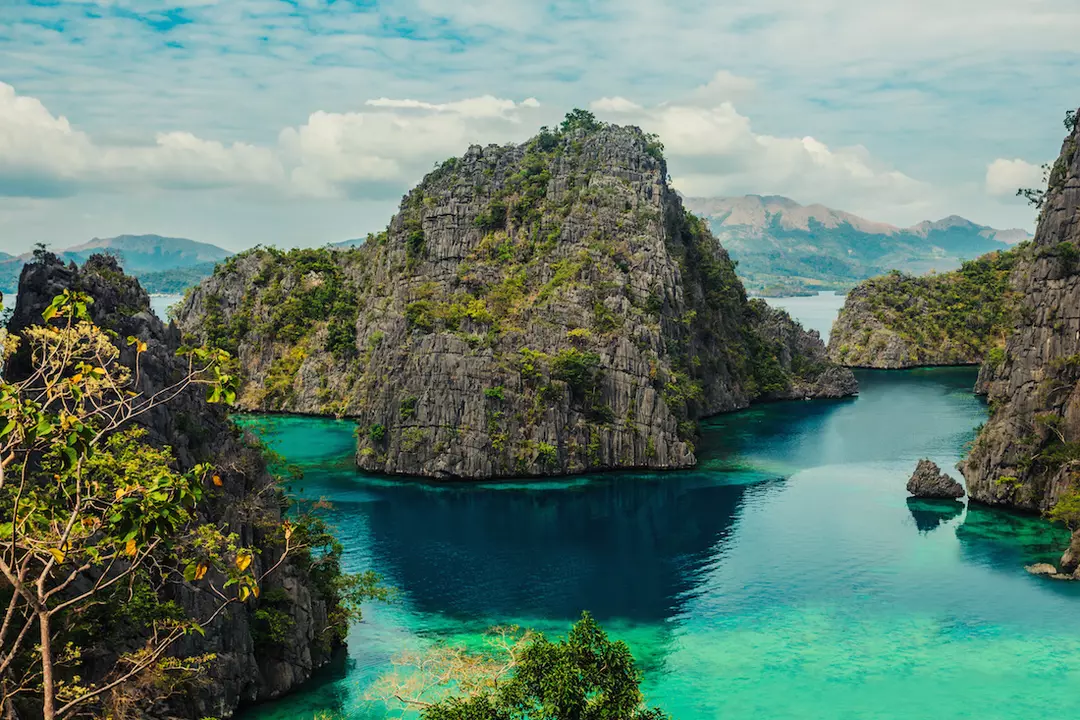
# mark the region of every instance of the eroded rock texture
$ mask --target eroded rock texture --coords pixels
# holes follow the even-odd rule
[[[945,273],[915,277],[894,272],[863,282],[850,291],[830,335],[828,354],[831,359],[846,366],[886,369],[899,369],[924,366],[977,365],[989,358],[1000,356],[1005,335],[1015,326],[1019,301],[1017,270],[1030,250],[1026,244],[1009,250],[994,252],[964,264],[961,269]]]
[[[1065,141],[1059,158],[1053,167],[1031,255],[1015,273],[1022,298],[1019,323],[1008,339],[1003,354],[982,366],[977,386],[990,400],[991,416],[962,467],[970,496],[978,501],[1036,511],[1051,510],[1061,498],[1075,491],[1076,464],[1080,457],[1080,323],[1080,266],[1077,262],[1077,248],[1080,241],[1080,133],[1074,128]]]
[[[207,631],[205,637],[189,634],[171,650],[178,658],[215,654],[204,677],[161,702],[140,704],[141,717],[229,717],[241,705],[282,696],[308,679],[314,669],[328,662],[336,642],[328,631],[328,613],[336,607],[299,563],[288,561],[264,581],[260,600],[231,606]],[[200,505],[201,518],[239,536],[243,545],[257,549],[253,562],[256,576],[281,558],[281,547],[269,538],[282,521],[282,500],[258,450],[248,445],[228,421],[223,407],[206,403],[201,388],[194,387],[138,419],[152,442],[173,448],[181,472],[200,462],[212,462],[223,485],[210,491]],[[86,292],[95,300],[89,309],[94,323],[117,333],[122,363],[134,368],[136,352],[123,339],[133,335],[148,343],[148,350],[140,356],[138,391],[148,396],[176,382],[186,372],[186,361],[175,355],[181,339],[176,327],[166,327],[150,310],[148,296],[135,279],[125,276],[114,258],[102,255],[91,257],[82,268],[64,264],[51,254],[24,267],[10,330],[41,323],[41,311],[66,288]],[[79,670],[84,682],[97,682],[119,654],[135,650],[143,643],[140,637],[130,637],[120,646],[91,645],[83,649],[84,666]],[[179,602],[191,617],[208,617],[216,604],[208,596],[175,588],[167,599]],[[276,610],[284,637],[269,641],[255,618],[259,607]],[[12,379],[24,372],[27,358],[17,355],[4,373]]]
[[[856,391],[852,375],[826,360],[820,340],[804,333],[785,315],[748,302],[728,256],[701,220],[687,213],[669,185],[659,143],[634,127],[570,127],[556,133],[544,132],[524,145],[473,147],[462,157],[446,161],[407,196],[387,229],[355,250],[255,251],[231,260],[188,296],[177,322],[187,335],[232,349],[238,356],[246,382],[239,404],[246,409],[356,416],[359,425],[358,464],[365,470],[425,476],[470,478],[577,473],[593,469],[638,467],[675,468],[693,465],[697,418],[745,407],[754,400],[846,395]]]
[[[920,460],[914,473],[907,483],[906,490],[915,497],[926,499],[944,499],[955,500],[963,497],[965,493],[962,485],[954,479],[941,471],[940,467],[928,459]]]

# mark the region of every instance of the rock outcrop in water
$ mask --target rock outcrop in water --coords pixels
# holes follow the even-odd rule
[[[327,663],[337,642],[328,633],[328,616],[337,609],[332,590],[327,592],[299,562],[289,560],[264,580],[260,601],[233,606],[206,630],[205,636],[187,635],[170,650],[177,658],[214,654],[204,678],[159,702],[139,706],[140,716],[150,719],[228,717],[240,706],[281,696],[310,678],[313,670]],[[282,548],[270,539],[268,528],[280,527],[283,503],[259,450],[248,444],[227,420],[223,407],[206,403],[201,388],[194,387],[136,420],[148,430],[147,440],[173,449],[181,472],[200,462],[212,462],[223,484],[219,490],[206,496],[199,510],[204,519],[239,535],[245,544],[256,549],[253,561],[257,576],[280,559]],[[41,323],[41,311],[66,288],[86,292],[95,300],[89,309],[94,322],[122,338],[134,335],[149,345],[139,359],[139,390],[146,397],[172,384],[186,372],[186,361],[176,356],[181,334],[173,327],[166,327],[149,309],[149,297],[135,279],[125,276],[113,257],[93,255],[82,268],[64,264],[51,254],[24,267],[10,330]],[[85,665],[78,670],[84,683],[100,681],[99,673],[110,666],[118,654],[134,650],[142,641],[128,637],[124,647],[104,646],[99,643],[82,648]],[[211,598],[171,585],[170,596],[159,599],[177,601],[192,617],[206,617]],[[275,612],[277,639],[269,640],[257,614],[259,610]],[[5,373],[10,380],[25,371],[26,358],[16,354]],[[135,349],[118,341],[123,364],[135,365]]]
[[[1034,511],[1050,511],[1056,518],[1075,524],[1080,517],[1080,496],[1077,485],[1077,470],[1080,464],[1080,254],[1080,132],[1074,122],[1052,169],[1031,254],[1016,272],[1017,289],[1022,298],[1017,326],[1008,338],[1003,353],[982,365],[977,388],[988,396],[992,414],[962,466],[971,498],[982,502]]]
[[[916,277],[894,272],[862,283],[850,291],[830,335],[828,354],[831,359],[846,366],[888,369],[950,365],[976,365],[991,356],[997,357],[1005,335],[1015,324],[1019,295],[1014,287],[1013,271],[1027,250],[1026,245],[1011,250],[994,252],[967,263],[959,270],[941,274]]]
[[[944,499],[955,500],[963,497],[965,493],[962,485],[954,479],[941,471],[940,467],[928,459],[920,460],[914,473],[907,483],[906,490],[915,497],[926,499]]]
[[[602,125],[580,115],[522,145],[473,147],[462,157],[446,161],[407,196],[387,229],[356,249],[281,252],[259,249],[229,261],[190,294],[177,318],[186,335],[235,350],[246,382],[238,404],[245,409],[356,416],[360,427],[357,463],[365,470],[449,478],[560,474],[628,467],[677,468],[695,464],[696,419],[765,400],[849,395],[857,388],[851,374],[826,360],[820,341],[802,331],[785,315],[748,301],[727,254],[700,219],[688,213],[669,185],[659,142],[635,128]]]

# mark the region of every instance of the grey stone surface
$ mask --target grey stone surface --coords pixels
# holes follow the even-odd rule
[[[933,462],[928,459],[921,459],[907,484],[907,491],[915,497],[929,499],[946,499],[955,500],[963,497],[965,493],[963,486],[953,478],[946,474]]]
[[[1053,170],[1030,257],[1014,271],[1023,298],[1018,326],[1007,340],[1004,356],[997,362],[987,361],[981,368],[976,389],[987,396],[993,412],[961,467],[971,498],[985,503],[1034,511],[1046,511],[1075,486],[1075,467],[1068,448],[1080,438],[1080,271],[1075,255],[1080,242],[1080,132],[1073,130],[1066,139]]]
[[[748,301],[728,256],[703,223],[685,213],[680,198],[667,184],[667,168],[638,128],[609,127],[592,133],[573,132],[559,139],[560,151],[536,164],[529,145],[476,147],[430,174],[404,199],[383,240],[333,254],[362,305],[356,327],[357,356],[343,361],[326,352],[324,330],[317,328],[301,348],[281,343],[266,327],[274,308],[256,281],[271,256],[253,252],[201,284],[189,297],[177,320],[186,334],[205,338],[208,312],[219,312],[227,324],[239,313],[250,313],[254,329],[243,338],[238,352],[247,382],[239,402],[243,408],[356,417],[360,429],[357,462],[364,470],[442,478],[556,475],[628,467],[679,468],[695,464],[693,421],[706,416],[747,407],[752,401],[848,395],[857,389],[852,373],[827,361],[820,339],[801,330],[784,314]],[[408,319],[417,302],[471,302],[480,299],[496,321],[466,317],[423,329]],[[477,222],[499,202],[518,208],[523,176],[541,177],[536,219]],[[584,387],[573,388],[554,371],[557,354],[573,349],[597,355],[599,367]],[[271,371],[291,351],[303,358],[285,396],[265,392]],[[777,360],[772,382],[754,376],[769,357]],[[423,231],[422,252],[412,257],[406,247],[418,227]],[[523,367],[522,348],[541,354],[530,372]],[[318,284],[319,276],[288,281]]]

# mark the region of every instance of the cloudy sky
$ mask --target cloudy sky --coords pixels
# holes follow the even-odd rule
[[[590,107],[604,120],[637,124],[662,135],[676,188],[691,195],[782,194],[903,226],[956,213],[995,227],[1033,227],[1033,212],[1012,196],[1016,187],[1040,182],[1038,166],[1056,156],[1063,138],[1063,112],[1080,104],[1080,4],[1058,0],[912,0],[879,4],[862,0],[203,0],[33,0],[0,2],[0,249],[21,252],[40,240],[58,248],[96,236],[144,232],[184,236],[238,249],[255,244],[314,245],[363,235],[385,225],[404,191],[436,163],[477,143],[521,141],[575,107]]]

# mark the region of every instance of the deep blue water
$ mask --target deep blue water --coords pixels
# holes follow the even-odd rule
[[[1066,535],[1041,520],[989,510],[909,501],[903,488],[919,457],[931,457],[948,471],[958,461],[987,410],[972,393],[973,369],[858,373],[863,392],[857,399],[773,404],[714,419],[706,424],[698,468],[672,473],[625,473],[547,482],[440,485],[360,475],[352,468],[352,423],[300,418],[250,418],[275,448],[306,471],[301,493],[333,501],[330,517],[346,547],[351,570],[375,569],[400,593],[393,604],[372,604],[350,634],[349,661],[306,691],[248,714],[247,719],[309,718],[325,710],[353,720],[387,717],[386,706],[365,700],[365,690],[401,649],[442,641],[472,644],[490,625],[511,623],[559,634],[586,608],[615,636],[627,640],[646,671],[647,698],[680,718],[771,719],[792,718],[1042,718],[1080,711],[1080,628],[1072,619],[1080,606],[1080,587],[1027,575],[1022,564],[1059,556]]]

